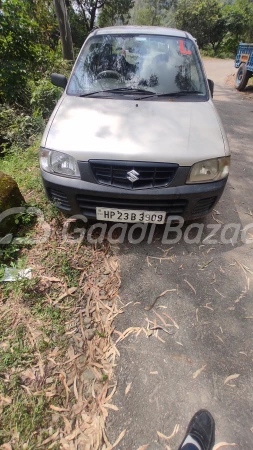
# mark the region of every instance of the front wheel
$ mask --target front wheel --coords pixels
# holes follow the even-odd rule
[[[237,72],[235,84],[237,90],[241,91],[244,90],[247,85],[248,81],[250,77],[249,71],[248,71],[245,63],[242,63],[239,68]]]

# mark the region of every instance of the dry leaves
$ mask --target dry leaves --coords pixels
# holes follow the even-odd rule
[[[193,379],[197,378],[200,374],[205,368],[207,365],[203,365],[202,367],[195,372],[194,371],[193,378]]]
[[[116,441],[114,443],[108,450],[111,450],[115,448],[123,438],[125,436],[126,430],[125,428],[120,434]]]
[[[43,441],[37,448],[41,447],[47,444],[52,441],[56,441],[56,437],[57,438],[59,434],[59,430],[57,430],[53,435]]]
[[[128,383],[128,384],[125,390],[125,394],[126,396],[129,392],[131,388],[132,382]]]
[[[59,339],[59,347],[54,349],[49,346],[42,350],[37,345],[43,337],[43,327],[47,329],[47,319],[33,318],[29,313],[29,308],[22,303],[12,314],[10,330],[16,328],[22,321],[26,324],[28,345],[34,349],[34,362],[29,363],[29,368],[19,369],[19,375],[22,381],[20,388],[28,396],[38,398],[43,395],[51,402],[47,421],[43,419],[44,428],[33,434],[31,438],[38,446],[49,449],[57,445],[63,450],[109,450],[115,448],[125,435],[126,430],[122,431],[115,443],[111,445],[105,433],[105,425],[109,410],[118,411],[118,407],[111,402],[116,389],[113,372],[119,353],[113,339],[114,328],[113,323],[116,316],[124,311],[118,304],[118,292],[120,285],[120,278],[118,272],[118,262],[109,254],[109,243],[105,240],[102,244],[90,246],[83,243],[79,253],[75,250],[68,252],[73,259],[70,263],[71,268],[78,270],[76,287],[68,287],[65,277],[58,268],[60,264],[55,264],[54,256],[50,246],[43,248],[43,254],[48,263],[39,279],[35,292],[43,293],[45,305],[59,310],[66,310],[65,332],[66,346]],[[13,407],[11,393],[0,398],[0,408]],[[31,257],[34,263],[41,260],[41,249],[34,248]],[[132,333],[137,334],[140,328],[127,330],[119,335],[123,340]],[[7,384],[10,377],[16,372],[14,366],[4,376]],[[12,313],[7,311],[0,309],[2,321]],[[16,447],[22,448],[22,435]],[[6,443],[3,448],[10,450],[10,446]],[[130,391],[130,383],[126,389],[126,394]],[[58,337],[56,328],[54,340]],[[69,249],[62,247],[66,254]],[[42,329],[39,336],[37,332]]]
[[[69,394],[70,390],[67,385],[66,380],[66,374],[61,372],[59,375],[59,378],[62,383],[66,393],[66,398],[65,405],[67,408],[68,404]]]
[[[12,448],[11,444],[7,443],[5,444],[3,444],[1,448],[3,449],[1,450],[12,450]]]
[[[178,329],[179,329],[179,326],[178,325],[172,317],[166,313],[162,313],[163,315],[170,319],[174,326]]]
[[[5,397],[0,394],[0,402],[2,402],[9,405],[12,403],[12,399],[8,396]]]
[[[196,296],[196,290],[192,285],[190,282],[185,279],[184,278],[184,282],[186,282],[193,291]]]
[[[244,272],[248,272],[249,273],[252,275],[253,275],[253,270],[252,270],[248,267],[242,263],[236,260],[235,260],[237,264],[241,267]]]
[[[104,402],[103,407],[116,411],[119,411],[119,409],[116,405],[105,403]]]
[[[54,405],[50,405],[50,409],[54,410],[52,411],[60,412],[64,412],[69,411],[68,409],[60,407],[58,407]]]
[[[169,437],[158,431],[157,430],[157,435],[161,438],[167,440],[169,439]]]
[[[224,384],[224,385],[228,383],[230,381],[236,379],[241,375],[239,374],[234,374],[229,376],[225,379]]]
[[[130,327],[128,328],[122,333],[117,332],[121,335],[120,336],[117,340],[116,343],[117,343],[123,340],[129,336],[130,335],[134,333],[136,333],[136,334],[141,331],[142,331],[142,328],[140,327]]]
[[[168,440],[172,439],[175,435],[179,432],[180,426],[179,424],[176,424],[172,433],[168,436],[167,436],[163,434],[158,431],[157,430],[157,435],[163,439]]]
[[[126,430],[124,430],[113,445],[109,443],[105,431],[105,422],[108,415],[108,410],[118,411],[118,407],[112,404],[111,400],[116,390],[116,384],[110,385],[113,369],[118,351],[112,339],[113,329],[112,324],[115,317],[122,311],[117,308],[117,293],[120,285],[120,281],[117,271],[117,264],[113,258],[107,258],[102,251],[93,252],[93,262],[86,271],[86,280],[81,272],[79,285],[83,292],[83,296],[86,300],[84,308],[79,308],[69,322],[69,327],[71,331],[71,323],[79,323],[80,337],[76,337],[74,333],[68,333],[69,344],[65,360],[58,362],[54,359],[60,354],[56,348],[54,352],[49,353],[47,358],[57,371],[57,377],[61,382],[63,393],[63,405],[50,404],[51,410],[57,412],[63,419],[64,426],[58,433],[47,438],[43,445],[49,444],[55,440],[59,440],[62,449],[71,450],[84,448],[88,450],[97,450],[106,444],[106,450],[114,449],[124,437]],[[131,328],[120,334],[120,341],[139,329]],[[58,298],[57,302],[67,296],[71,296],[77,288],[70,288]],[[80,353],[80,343],[83,351]],[[76,416],[77,420],[73,420]]]
[[[235,445],[237,444],[233,443],[219,442],[221,443],[217,443],[213,448],[213,450],[218,450],[223,447],[228,446],[237,446]]]
[[[153,303],[150,306],[143,308],[147,311],[151,310],[154,306],[158,299],[164,296],[166,293],[171,292],[175,292],[178,290],[174,289],[168,289],[166,290],[156,297]]]
[[[56,301],[55,300],[54,304],[57,303],[65,298],[65,297],[73,295],[73,293],[75,293],[77,289],[77,287],[72,287],[68,289],[67,290],[67,291],[60,295]]]

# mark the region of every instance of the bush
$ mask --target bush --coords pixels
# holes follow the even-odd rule
[[[52,53],[47,54],[44,59],[45,70],[36,75],[37,79],[27,77],[24,81],[23,90],[26,96],[26,104],[22,107],[15,104],[6,104],[0,105],[0,154],[9,151],[14,151],[17,147],[23,149],[32,144],[37,137],[43,130],[45,126],[45,119],[48,119],[62,93],[62,90],[52,85],[50,79],[51,72],[59,72],[66,76],[69,76],[72,66],[71,62],[63,60],[59,55],[59,52]]]
[[[53,86],[50,80],[50,76],[52,72],[60,73],[68,77],[71,71],[72,67],[72,62],[64,60],[60,57],[58,52],[51,55],[45,63],[46,71],[40,79],[36,81],[31,81],[29,84],[31,98],[30,103],[34,114],[42,115],[43,118],[47,119],[52,112],[57,102],[62,94],[62,89]]]
[[[52,85],[51,81],[47,78],[39,80],[36,84],[35,82],[32,90],[31,101],[31,105],[34,111],[34,116],[41,116],[46,119],[49,117],[56,104],[62,93],[62,90]]]
[[[1,124],[0,135],[0,149],[1,153],[6,153],[12,146],[12,151],[14,151],[16,146],[23,149],[32,144],[36,138],[39,133],[41,133],[45,125],[42,115],[38,114],[28,115],[21,111],[7,105],[0,105],[0,120]]]
[[[228,50],[222,44],[215,52],[211,46],[207,46],[203,49],[200,50],[201,56],[203,57],[207,57],[225,59],[233,59],[235,58],[235,54]]]
[[[201,56],[204,57],[212,57],[212,58],[216,57],[214,50],[210,47],[211,48],[200,49]]]

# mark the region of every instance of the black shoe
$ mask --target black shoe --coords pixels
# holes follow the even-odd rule
[[[213,447],[215,439],[215,424],[214,420],[212,416],[208,411],[204,410],[199,410],[193,417],[188,427],[185,437],[178,450],[182,450],[184,442],[189,435],[198,443],[202,450],[211,450]]]

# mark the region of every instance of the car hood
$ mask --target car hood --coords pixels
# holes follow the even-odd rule
[[[171,100],[165,101],[144,100],[138,101],[123,99],[80,98],[64,94],[53,113],[42,140],[42,146],[54,150],[70,154],[78,160],[86,161],[92,159],[125,160],[177,163],[183,166],[189,166],[198,161],[223,156],[229,152],[225,134],[214,106],[211,100],[204,102],[180,101]]]

